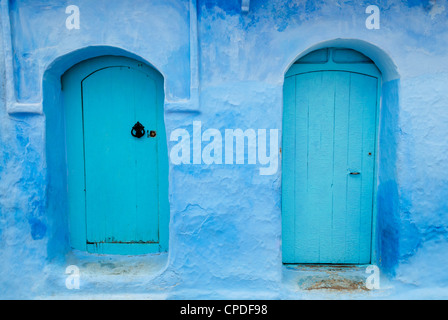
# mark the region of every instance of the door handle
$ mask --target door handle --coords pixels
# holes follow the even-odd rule
[[[362,173],[358,172],[350,172],[350,175],[359,175]]]
[[[145,134],[146,133],[145,128],[140,122],[137,122],[134,126],[131,131],[131,135],[136,138],[142,138]]]

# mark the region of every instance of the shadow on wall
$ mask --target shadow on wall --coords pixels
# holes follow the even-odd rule
[[[380,164],[378,176],[377,206],[378,210],[378,237],[379,259],[378,263],[386,273],[394,276],[399,260],[400,217],[399,212],[399,196],[397,176],[397,157],[399,126],[399,91],[400,81],[397,79],[383,83],[382,92],[382,101],[380,119],[379,152],[379,162]]]

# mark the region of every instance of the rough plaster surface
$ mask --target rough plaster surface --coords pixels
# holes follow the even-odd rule
[[[242,15],[240,1],[198,1],[198,28],[200,101],[190,100],[191,64],[189,0],[155,1],[77,1],[81,11],[81,30],[69,31],[64,28],[66,1],[10,0],[14,79],[6,79],[4,64],[0,64],[2,89],[0,93],[0,298],[152,298],[265,298],[269,299],[330,298],[447,297],[448,280],[444,268],[448,257],[447,182],[448,146],[448,1],[381,1],[381,30],[367,30],[364,25],[368,1],[252,0],[249,12]],[[378,263],[389,281],[384,290],[376,294],[362,292],[354,294],[301,290],[298,279],[304,272],[295,273],[281,265],[281,167],[275,176],[259,176],[257,165],[170,165],[170,192],[171,214],[169,255],[151,257],[101,257],[72,253],[69,248],[64,173],[64,145],[61,122],[59,77],[68,68],[86,57],[117,52],[118,48],[158,69],[165,76],[167,136],[177,127],[191,130],[193,121],[202,121],[203,128],[230,129],[282,129],[282,90],[284,74],[293,61],[315,46],[344,45],[360,50],[376,62],[385,77],[381,118],[378,200]],[[30,103],[43,101],[44,115],[6,113],[5,80],[13,81],[18,101]],[[65,267],[74,263],[81,268],[81,291],[71,292],[65,288]],[[176,102],[187,105],[180,111],[176,111]]]

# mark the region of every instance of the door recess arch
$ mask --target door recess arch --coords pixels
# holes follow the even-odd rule
[[[143,254],[168,251],[169,204],[168,199],[168,157],[164,119],[164,81],[162,75],[154,69],[142,63],[129,58],[113,56],[103,56],[82,62],[69,69],[62,77],[62,93],[64,109],[67,165],[68,205],[71,246],[76,249],[101,254]]]
[[[325,48],[310,53],[296,62],[285,75],[283,122],[282,222],[283,226],[283,262],[297,264],[368,264],[372,262],[375,249],[376,209],[377,149],[380,95],[381,89],[381,73],[371,59],[359,52],[343,48]]]

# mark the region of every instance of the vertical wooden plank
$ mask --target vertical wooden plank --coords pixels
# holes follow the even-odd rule
[[[158,174],[159,170],[158,159],[158,146],[157,142],[160,137],[148,138],[146,134],[143,138],[131,140],[134,147],[134,155],[136,166],[136,173],[135,177],[136,189],[136,206],[137,218],[135,226],[135,241],[144,241],[159,242],[159,181]],[[157,107],[157,88],[155,80],[143,73],[139,72],[133,72],[133,95],[135,108],[134,123],[138,121],[142,123],[147,131],[156,131],[158,126]]]
[[[331,221],[331,189],[332,171],[334,100],[332,74],[324,72],[316,72],[300,76],[297,86],[297,94],[307,98],[306,108],[302,108],[302,118],[297,117],[297,121],[303,121],[299,126],[297,122],[296,137],[303,135],[303,141],[308,141],[306,150],[298,143],[296,147],[297,159],[296,172],[302,172],[296,178],[296,209],[298,217],[296,224],[296,241],[297,259],[303,263],[322,262],[321,255],[324,255],[323,259],[327,259],[328,252],[327,247],[331,245]],[[299,154],[303,154],[303,159],[299,158]],[[298,103],[297,109],[301,108]]]
[[[315,106],[320,106],[320,110],[316,115],[316,121],[320,123],[314,127],[319,129],[320,141],[320,145],[316,153],[317,157],[314,162],[315,168],[315,175],[310,177],[316,182],[316,193],[314,196],[315,205],[312,207],[319,211],[313,211],[313,216],[317,218],[316,223],[319,227],[319,263],[332,263],[334,254],[332,250],[333,236],[332,222],[333,216],[333,199],[332,195],[333,191],[334,159],[334,141],[335,91],[335,85],[336,73],[332,71],[321,73],[322,81],[319,91],[315,92],[315,96],[319,96],[318,101],[316,101]]]
[[[295,195],[294,199],[295,211],[295,241],[294,245],[295,251],[295,261],[298,263],[304,263],[318,256],[318,248],[313,242],[308,240],[308,228],[312,227],[308,209],[308,177],[309,169],[308,165],[309,145],[309,116],[310,92],[311,83],[314,78],[312,74],[304,74],[296,77],[296,115],[294,120],[295,124],[295,176],[294,180],[295,186]]]
[[[295,85],[296,81],[295,77],[285,78],[284,91],[283,129],[282,159],[282,229],[283,263],[295,263],[295,200],[295,142],[296,138],[295,133],[295,118],[296,102]]]
[[[86,247],[85,208],[84,155],[83,137],[82,114],[82,106],[81,85],[73,73],[69,73],[62,78],[63,82],[63,91],[66,135],[67,177],[68,206],[70,229],[70,238],[72,247],[82,249]]]
[[[363,122],[364,100],[363,98],[365,90],[364,85],[364,77],[356,74],[351,74],[351,83],[350,88],[351,92],[350,99],[349,134],[348,146],[349,150],[348,169],[349,172],[360,172],[360,175],[348,175],[347,200],[347,224],[346,229],[347,235],[346,250],[346,263],[354,263],[358,264],[360,261],[360,231],[361,207],[362,182],[363,178],[362,169],[363,139]]]
[[[333,229],[333,238],[332,246],[333,258],[332,263],[345,263],[346,237],[346,226],[347,196],[347,182],[348,142],[348,126],[350,95],[350,73],[346,72],[337,72],[335,79],[335,123],[334,146],[334,157],[333,192],[333,215],[332,219]]]
[[[359,263],[366,264],[371,263],[372,229],[374,183],[375,179],[375,155],[377,106],[378,79],[373,77],[363,76],[362,86],[364,90],[363,99],[363,143],[362,166],[362,179],[360,213],[361,213],[360,222],[360,241],[359,255],[360,253]]]

